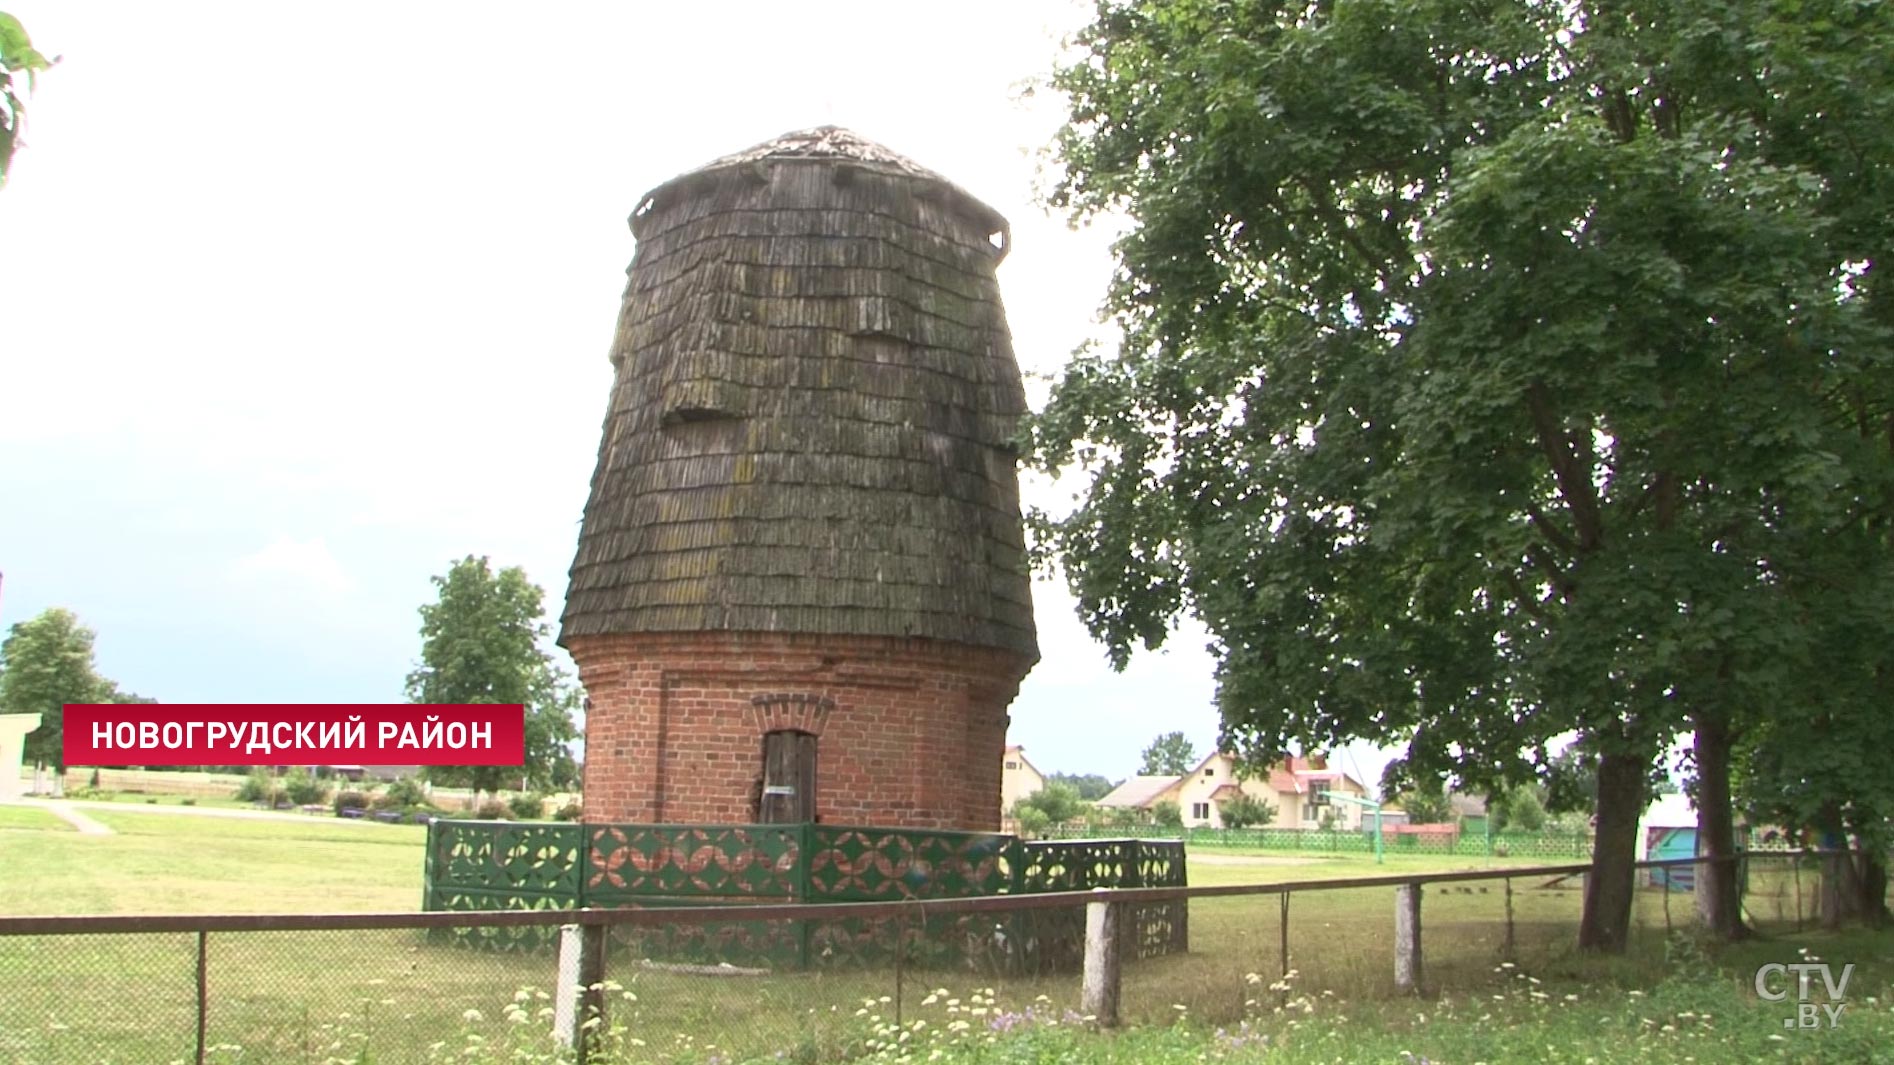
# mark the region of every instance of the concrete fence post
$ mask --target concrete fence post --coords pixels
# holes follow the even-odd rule
[[[557,967],[554,994],[554,1038],[561,1046],[572,1047],[576,1045],[578,1036],[580,990],[579,973],[579,960],[582,949],[582,925],[564,925],[559,928]]]
[[[605,939],[609,929],[599,924],[575,925],[560,925],[554,1005],[554,1037],[559,1044],[577,1050],[576,1059],[583,1064],[589,1051],[590,1034],[604,1025],[604,996],[600,987],[604,978]],[[590,1029],[585,1024],[594,1016],[599,1023]]]
[[[1395,917],[1395,980],[1397,988],[1406,992],[1419,991],[1422,981],[1422,949],[1421,902],[1424,892],[1421,884],[1405,884],[1395,887],[1396,912]]]
[[[1081,1006],[1082,1012],[1091,1016],[1100,1027],[1116,1027],[1119,1021],[1121,953],[1124,912],[1123,903],[1101,900],[1087,903],[1085,949]]]

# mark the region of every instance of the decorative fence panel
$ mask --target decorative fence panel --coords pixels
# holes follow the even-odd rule
[[[1044,840],[1023,843],[1020,893],[1043,893],[1119,887],[1185,886],[1184,842],[1176,840],[1092,839],[1088,840]],[[1132,908],[1131,956],[1138,959],[1188,951],[1188,905],[1181,902],[1144,903]],[[1047,958],[1040,964],[1047,969],[1067,968],[1078,960],[1057,954],[1065,945],[1083,944],[1083,912],[1052,910],[1027,912],[1019,916],[1031,922],[1030,939],[1057,956]]]
[[[1012,871],[1018,861],[1016,837],[997,834],[873,828],[847,828],[816,824],[807,826],[811,846],[808,867],[807,901],[892,901],[910,898],[940,898],[1003,894],[1012,888]]]
[[[1185,886],[1184,844],[1177,840],[1084,840],[1027,842],[1002,834],[834,826],[574,824],[436,820],[429,829],[423,908],[430,910],[690,907],[739,907],[758,904],[880,902],[1132,887]],[[923,915],[897,924],[888,918],[856,917],[781,922],[734,920],[704,925],[626,930],[611,947],[646,958],[721,965],[823,968],[884,959],[895,952],[914,965],[1049,971],[1077,965],[1085,931],[1082,908],[1026,910],[996,918],[968,912]],[[1133,954],[1138,958],[1188,950],[1187,907],[1181,902],[1143,904],[1134,910]],[[546,928],[454,929],[459,942],[494,950],[543,949],[550,942]]]
[[[777,902],[800,899],[806,841],[799,826],[584,825],[579,825],[587,840],[582,886],[578,893],[582,905],[600,907],[647,905],[705,902]]]

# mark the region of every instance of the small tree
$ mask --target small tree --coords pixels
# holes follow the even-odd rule
[[[257,766],[248,775],[237,791],[236,797],[239,801],[262,803],[269,806],[274,806],[283,789],[268,767]]]
[[[1398,800],[1401,807],[1408,815],[1409,824],[1440,824],[1449,823],[1455,819],[1451,801],[1443,791],[1436,789],[1415,789],[1402,794]]]
[[[493,572],[486,558],[469,556],[454,564],[447,574],[433,578],[439,600],[421,607],[423,645],[420,663],[407,679],[407,698],[420,704],[524,704],[525,765],[519,770],[495,766],[435,766],[428,769],[429,779],[444,785],[469,787],[478,794],[521,782],[532,788],[559,789],[576,783],[578,769],[568,744],[578,735],[572,716],[581,699],[576,689],[540,643],[549,633],[543,618],[543,590],[530,582],[523,570],[515,566]]]
[[[321,804],[327,799],[329,790],[327,785],[314,777],[304,767],[298,767],[291,770],[281,781],[282,791],[291,803],[300,806]]]
[[[1175,828],[1181,828],[1183,824],[1183,818],[1181,808],[1177,802],[1166,800],[1155,804],[1151,809],[1153,820],[1157,825]]]
[[[1075,789],[1065,784],[1054,782],[1015,803],[1015,816],[1019,816],[1019,811],[1027,809],[1035,810],[1044,816],[1048,825],[1065,823],[1080,816],[1085,806]]]
[[[1223,827],[1236,829],[1267,826],[1275,820],[1279,809],[1266,800],[1242,792],[1217,804]]]
[[[1022,836],[1037,837],[1043,834],[1049,825],[1050,820],[1045,812],[1036,806],[1028,805],[1024,801],[1015,804],[1013,815],[1019,825]]]
[[[1532,832],[1543,831],[1547,821],[1547,811],[1535,787],[1519,785],[1488,801],[1489,825],[1494,832],[1510,829]]]
[[[1194,746],[1181,731],[1174,731],[1159,736],[1142,753],[1141,775],[1181,775],[1189,772],[1196,766],[1197,758]]]
[[[12,626],[0,649],[0,713],[39,714],[42,722],[25,740],[24,756],[32,766],[50,765],[63,778],[63,705],[119,701],[115,686],[97,674],[94,663],[94,634],[69,609],[53,608]]]

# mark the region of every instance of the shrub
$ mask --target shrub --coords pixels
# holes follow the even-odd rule
[[[558,821],[565,822],[578,822],[582,816],[582,804],[577,800],[570,800],[553,813],[553,818]]]
[[[1156,804],[1151,808],[1154,822],[1162,827],[1181,828],[1183,824],[1181,808],[1177,802],[1171,801],[1164,801]]]
[[[542,796],[531,794],[518,794],[507,800],[507,806],[513,817],[522,820],[534,820],[543,817],[545,801]]]
[[[1548,816],[1545,806],[1533,786],[1519,786],[1510,790],[1493,802],[1489,802],[1490,830],[1496,832],[1510,829],[1531,832],[1539,832],[1546,828]]]
[[[1021,834],[1029,838],[1038,837],[1044,833],[1050,823],[1050,818],[1041,807],[1029,804],[1023,800],[1015,805],[1013,813],[1019,825]]]
[[[481,803],[476,812],[476,818],[484,820],[507,820],[509,812],[507,805],[496,799],[491,799]]]
[[[293,805],[310,805],[322,803],[327,798],[329,789],[326,784],[312,777],[306,769],[298,767],[290,772],[282,781],[283,792]]]
[[[180,806],[196,806],[196,799],[193,797],[186,797],[181,800]]]
[[[1041,827],[1052,824],[1060,824],[1078,817],[1084,812],[1085,806],[1075,789],[1063,783],[1053,782],[1038,791],[1019,800],[1015,807],[1015,815],[1026,821],[1023,812],[1027,807],[1036,809],[1045,817]]]
[[[390,783],[377,804],[388,808],[426,806],[431,805],[429,796],[421,783],[415,778],[401,778]]]
[[[88,787],[94,791],[100,790],[100,771],[96,768],[91,771],[89,779]]]
[[[1239,793],[1218,803],[1218,810],[1223,826],[1235,829],[1266,826],[1273,822],[1278,812],[1277,808],[1266,800],[1258,798],[1247,793]]]
[[[264,803],[273,806],[280,793],[280,785],[266,767],[256,767],[239,787],[236,797],[239,801]]]
[[[370,808],[370,800],[367,794],[358,790],[347,790],[336,793],[332,805],[338,817],[343,809],[351,809],[365,810]]]

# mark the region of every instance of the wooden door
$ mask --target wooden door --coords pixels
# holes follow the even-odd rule
[[[806,732],[784,730],[765,734],[764,756],[765,766],[760,817],[761,822],[779,824],[798,823],[815,820],[816,775],[816,737]]]

